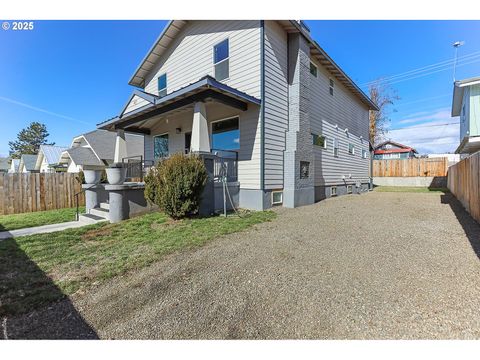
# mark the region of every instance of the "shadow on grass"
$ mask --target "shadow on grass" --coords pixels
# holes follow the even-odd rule
[[[452,193],[447,193],[441,196],[441,203],[449,205],[453,211],[459,222],[462,226],[464,231],[468,238],[472,248],[480,260],[480,224],[474,220],[461,204],[455,197]]]
[[[18,246],[14,238],[0,240],[0,325],[1,329],[0,338],[17,339],[98,339],[96,332],[82,317],[71,302],[53,282]]]

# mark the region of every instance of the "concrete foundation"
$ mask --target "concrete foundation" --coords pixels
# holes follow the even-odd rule
[[[376,186],[395,186],[418,187],[431,187],[442,188],[447,187],[447,177],[440,177],[373,177],[373,184]]]
[[[349,194],[358,194],[367,193],[370,187],[368,183],[362,183],[359,188],[354,184],[352,184],[352,192],[350,193],[348,191],[347,184],[342,183],[342,184],[331,185],[325,186],[315,186],[315,202],[323,200],[327,198],[332,197],[332,186],[336,186],[336,196],[340,196]]]
[[[241,208],[261,211],[269,208],[272,206],[271,201],[271,191],[267,190],[263,191],[258,189],[245,189],[239,188],[239,207]]]

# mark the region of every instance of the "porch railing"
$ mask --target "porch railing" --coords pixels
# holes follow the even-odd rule
[[[146,160],[141,156],[135,156],[127,157],[122,159],[123,166],[128,170],[126,176],[128,180],[132,181],[136,181],[143,182],[144,177],[146,173],[150,167],[154,166],[154,162],[150,160]]]
[[[221,181],[222,176],[226,176],[228,182],[238,181],[238,152],[229,150],[212,149],[212,153],[216,155],[214,162],[214,177],[215,181]]]

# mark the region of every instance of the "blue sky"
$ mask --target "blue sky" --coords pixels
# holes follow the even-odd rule
[[[51,135],[49,140],[61,145],[69,145],[72,137],[95,128],[95,124],[118,114],[133,88],[126,83],[164,26],[167,21],[35,21],[33,31],[0,30],[0,119],[2,126],[0,137],[0,155],[8,154],[8,141],[15,139],[18,132],[32,121],[45,122]],[[454,151],[458,143],[458,125],[429,126],[458,121],[449,116],[451,106],[453,42],[461,39],[466,43],[459,51],[459,65],[457,69],[457,79],[480,75],[480,21],[305,21],[311,29],[312,35],[349,76],[366,90],[365,84],[380,77],[392,76],[441,62],[438,67],[433,67],[392,79],[391,83],[400,98],[391,114],[391,130],[387,137],[415,147],[421,152],[433,152]]]

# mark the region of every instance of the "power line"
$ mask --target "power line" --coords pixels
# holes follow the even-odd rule
[[[361,85],[363,87],[374,83],[378,81],[382,82],[394,80],[399,80],[397,79],[408,77],[433,70],[443,68],[446,70],[453,64],[454,60],[450,59],[451,60],[446,60],[417,68],[408,71],[393,75],[382,78],[378,80],[373,80],[365,83]],[[458,62],[467,62],[480,57],[480,50],[469,54],[458,57]]]
[[[409,129],[415,129],[420,128],[433,127],[451,125],[457,125],[461,123],[459,122],[455,122],[451,123],[435,124],[426,125],[422,125],[414,126],[399,128],[392,129],[388,129],[388,131],[393,131]]]

